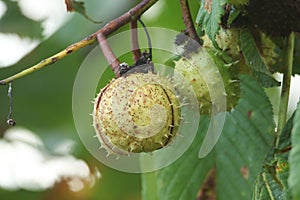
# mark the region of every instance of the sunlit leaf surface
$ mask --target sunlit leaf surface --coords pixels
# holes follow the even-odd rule
[[[300,105],[298,102],[298,105],[294,119],[294,126],[292,130],[292,138],[291,136],[292,144],[292,149],[290,153],[289,159],[290,165],[290,175],[288,180],[289,186],[290,184],[292,195],[293,193],[293,200],[295,200],[300,199],[300,178],[299,180],[300,174],[299,166],[300,164]]]

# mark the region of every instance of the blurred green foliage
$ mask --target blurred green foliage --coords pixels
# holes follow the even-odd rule
[[[117,171],[105,166],[91,156],[82,144],[78,136],[74,125],[72,113],[72,93],[74,80],[78,69],[85,57],[96,45],[92,45],[71,54],[62,60],[53,65],[13,82],[13,118],[17,121],[17,125],[27,128],[40,136],[44,141],[50,150],[57,141],[65,138],[74,140],[76,143],[74,156],[84,159],[91,167],[92,170],[95,165],[98,168],[102,176],[95,186],[83,194],[74,195],[67,191],[61,192],[63,186],[59,185],[51,190],[39,192],[21,191],[12,191],[0,190],[0,199],[28,199],[32,200],[39,199],[79,199],[136,200],[141,199],[141,193],[140,174],[130,174]],[[35,49],[14,65],[9,67],[0,69],[0,79],[4,78],[29,67],[54,54],[70,45],[80,40],[99,29],[109,21],[117,17],[127,11],[140,1],[125,1],[119,0],[107,1],[104,0],[100,1],[89,1],[85,3],[86,11],[90,18],[104,22],[96,25],[79,14],[74,13],[69,21],[62,26],[59,30],[50,37],[40,43],[36,49]],[[181,15],[179,3],[171,0],[165,0],[161,3],[165,4],[164,9],[157,13],[158,17],[153,20],[151,18],[143,19],[147,26],[170,28],[179,31],[183,30],[184,26],[181,19]],[[0,90],[0,137],[9,126],[5,123],[8,112],[7,86],[2,86]],[[41,30],[35,28],[36,24],[31,25],[26,23],[26,29],[20,23],[16,32],[30,31],[26,35],[30,34],[33,38],[36,34],[40,34]],[[191,3],[191,9],[194,16],[200,6],[196,1]],[[130,26],[126,25],[118,31],[128,30]],[[24,16],[17,16],[21,18],[13,23],[24,21]],[[112,76],[106,79],[112,79]]]
[[[5,14],[1,17],[0,22],[0,32],[5,33],[15,33],[22,37],[27,36],[25,37],[38,38],[43,38],[42,33],[43,29],[40,22],[39,21],[35,21],[23,15],[19,7],[18,2],[10,1],[5,1],[6,10]]]

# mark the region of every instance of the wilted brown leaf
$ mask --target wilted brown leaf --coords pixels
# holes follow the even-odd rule
[[[81,1],[71,0],[65,0],[65,4],[66,4],[67,11],[72,12],[77,12],[84,16],[85,18],[94,23],[101,23],[101,21],[97,21],[92,19],[86,14],[86,10],[84,4],[85,3]]]

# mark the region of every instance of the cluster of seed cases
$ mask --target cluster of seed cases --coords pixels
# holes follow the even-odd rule
[[[128,155],[130,153],[151,152],[162,148],[170,144],[179,130],[179,126],[181,122],[180,103],[178,99],[173,85],[169,79],[153,73],[133,73],[113,80],[103,88],[97,96],[94,103],[93,120],[93,124],[102,148],[105,148],[109,154]]]

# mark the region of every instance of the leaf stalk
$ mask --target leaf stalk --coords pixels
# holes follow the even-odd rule
[[[275,138],[275,146],[276,148],[279,144],[279,140],[281,132],[282,132],[287,120],[288,104],[289,101],[290,87],[292,72],[293,64],[294,44],[295,37],[294,32],[293,33],[292,31],[287,40],[286,51],[286,65],[285,70],[283,74],[281,93],[279,107],[278,120],[278,124],[276,133]]]

